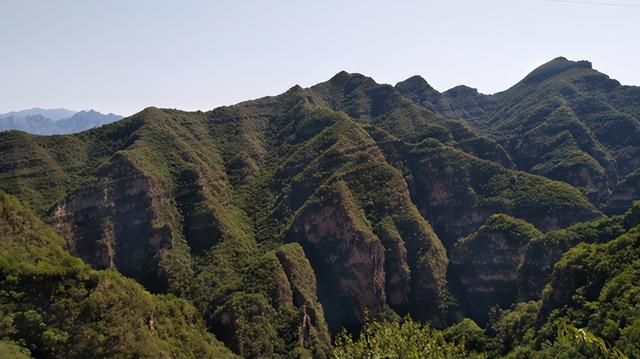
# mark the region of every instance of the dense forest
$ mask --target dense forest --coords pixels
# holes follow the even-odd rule
[[[340,72],[329,80],[305,89],[296,85],[284,93],[203,112],[151,108],[105,126],[70,135],[39,136],[17,131],[0,132],[0,357],[33,358],[579,358],[640,358],[640,87],[626,86],[593,69],[590,62],[557,58],[541,66],[506,91],[488,96],[464,85],[439,93],[418,75],[391,87],[363,75]]]

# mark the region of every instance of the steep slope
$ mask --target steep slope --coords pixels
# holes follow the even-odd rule
[[[387,304],[404,313],[412,307],[421,307],[424,317],[434,316],[446,308],[447,294],[445,279],[447,259],[441,242],[411,202],[407,186],[399,172],[389,165],[371,137],[352,120],[336,112],[321,111],[315,121],[331,119],[331,124],[306,142],[288,161],[287,169],[300,168],[300,172],[292,176],[292,181],[276,203],[276,213],[295,213],[286,237],[302,243],[319,276],[321,295],[329,296],[325,302],[339,304],[338,308],[327,309],[327,313],[331,313],[330,324],[336,329],[343,325],[352,326],[362,320],[362,312],[367,307],[373,315],[382,312]]]
[[[541,300],[517,303],[509,308],[492,310],[485,328],[479,328],[471,319],[466,319],[444,332],[447,338],[458,343],[465,343],[468,350],[491,357],[556,358],[560,357],[583,358],[603,357],[608,358],[635,358],[640,354],[639,339],[640,328],[638,272],[638,252],[640,248],[640,203],[624,215],[576,225],[564,230],[549,233],[529,241],[529,250],[533,246],[539,249],[546,245],[553,250],[547,253],[553,258],[546,259],[543,254],[536,256],[537,260],[549,261],[538,266],[528,266],[532,272],[526,275],[536,281],[534,271],[538,268],[547,275],[542,279],[546,284]],[[530,279],[520,277],[524,271],[519,270],[518,286]],[[527,249],[523,267],[531,254]],[[483,272],[481,268],[477,279],[482,279]],[[513,296],[516,290],[512,290],[505,295]],[[465,241],[478,239],[470,236]],[[493,230],[487,233],[505,233]],[[469,271],[470,278],[476,274]],[[461,245],[468,248],[464,240]]]
[[[246,290],[256,292],[264,300],[269,297],[268,288],[247,289],[246,281],[255,280],[251,273],[242,273],[249,264],[266,260],[255,241],[250,218],[236,205],[243,200],[242,193],[235,193],[224,167],[231,159],[224,157],[243,153],[229,150],[224,139],[231,137],[223,132],[231,120],[210,121],[206,114],[189,114],[178,111],[163,111],[151,108],[133,117],[107,127],[71,136],[56,137],[57,141],[81,142],[84,146],[71,154],[92,157],[76,167],[35,177],[57,186],[63,195],[52,205],[47,206],[46,198],[35,203],[60,233],[64,234],[70,250],[98,268],[114,268],[139,281],[153,291],[169,291],[193,299],[206,316],[209,326],[214,326],[219,318],[214,315],[217,304],[221,306]],[[283,336],[293,344],[307,345],[295,335],[300,329],[293,322],[299,322],[306,332],[318,332],[318,352],[326,351],[329,341],[321,307],[309,305],[308,301],[315,300],[313,295],[309,300],[286,304],[268,303],[264,310],[277,312],[272,306],[287,309],[280,325],[285,333],[274,333],[275,337]],[[69,149],[53,145],[41,160],[12,173],[17,176],[43,170],[38,162],[57,168],[68,164]],[[264,348],[246,348],[228,343],[239,353],[249,356],[264,354]],[[239,281],[236,293],[213,287],[232,278]],[[23,135],[38,145],[45,141],[56,141],[51,138],[33,137],[13,132],[7,136]],[[18,140],[8,154],[22,155],[20,150],[29,146]],[[26,189],[20,179],[5,182],[18,192]],[[273,285],[300,285],[283,276]],[[284,345],[267,350],[290,351]],[[298,316],[297,311],[303,313],[308,309],[316,314]],[[78,172],[92,174],[77,180]],[[223,271],[211,267],[225,263]],[[244,134],[233,138],[229,141],[241,141]],[[110,138],[111,142],[105,145],[103,136]],[[34,182],[33,187],[39,187],[41,182]],[[264,340],[272,347],[272,340]],[[248,341],[258,343],[255,337]]]
[[[507,169],[495,163],[479,159],[432,139],[428,139],[416,145],[411,145],[394,140],[387,134],[378,130],[372,130],[376,139],[383,149],[388,159],[406,173],[414,202],[423,215],[433,226],[435,231],[449,250],[458,238],[468,235],[480,226],[494,213],[504,213],[527,221],[544,231],[562,228],[574,223],[597,218],[600,213],[576,189],[566,184],[526,173]]]
[[[640,229],[637,225],[612,241],[602,244],[581,244],[568,251],[556,265],[550,280],[543,294],[542,303],[538,317],[538,323],[545,323],[543,329],[551,323],[550,319],[563,318],[587,328],[632,357],[636,357],[640,351],[639,341],[640,325],[638,289],[640,244]]]
[[[457,283],[463,294],[459,296],[464,302],[463,307],[468,309],[465,315],[482,324],[487,323],[490,307],[498,307],[507,308],[517,301],[518,269],[524,261],[525,252],[530,241],[542,235],[537,229],[530,224],[509,216],[498,214],[493,216],[475,232],[467,237],[460,239],[456,244],[451,254],[451,271],[450,275]]]
[[[153,296],[136,283],[113,271],[94,271],[80,260],[67,254],[63,248],[63,239],[30,212],[22,207],[14,197],[0,191],[0,307],[2,322],[1,335],[23,343],[35,358],[56,357],[74,358],[135,356],[149,358],[171,357],[212,358],[235,357],[210,334],[206,332],[200,315],[189,303],[171,296]]]

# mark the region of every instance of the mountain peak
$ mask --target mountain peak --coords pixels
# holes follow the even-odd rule
[[[444,92],[446,94],[453,97],[468,96],[475,96],[479,95],[479,91],[475,88],[470,87],[465,85],[458,85]]]
[[[402,90],[400,91],[411,91],[416,92],[414,91],[427,92],[437,92],[421,75],[415,75],[410,77],[403,81],[397,83],[395,87]]]
[[[557,57],[552,60],[538,67],[525,77],[522,82],[526,84],[540,83],[548,79],[571,69],[592,69],[592,64],[588,61],[571,61],[564,57]]]
[[[403,81],[399,82],[395,85],[395,89],[402,95],[406,96],[416,103],[425,105],[432,102],[437,101],[437,99],[441,94],[436,90],[422,77],[418,75],[414,75]]]
[[[330,83],[344,83],[360,79],[361,80],[371,79],[370,78],[359,73],[350,73],[346,71],[342,70],[335,75],[330,79],[329,80]]]
[[[345,92],[350,92],[354,91],[358,89],[364,89],[372,87],[378,85],[373,79],[362,74],[358,73],[350,73],[343,70],[335,75],[325,83],[319,84],[320,85],[327,84],[335,88],[339,88]]]
[[[337,73],[337,74],[332,77],[332,79],[336,78],[342,78],[347,77],[351,74],[350,73],[344,70],[342,70]]]

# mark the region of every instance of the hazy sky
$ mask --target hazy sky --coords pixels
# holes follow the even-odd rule
[[[415,74],[420,74],[437,89],[442,91],[462,83],[477,88],[484,93],[493,93],[508,88],[536,66],[558,56],[592,61],[595,68],[628,85],[640,85],[640,49],[639,42],[640,0],[551,1],[547,0],[335,1],[254,1],[66,0],[0,0],[0,113],[31,107],[64,107],[76,110],[91,109],[129,115],[149,106],[207,110],[218,106],[282,92],[297,83],[304,87],[326,80],[341,70],[366,74],[381,83],[395,83]]]

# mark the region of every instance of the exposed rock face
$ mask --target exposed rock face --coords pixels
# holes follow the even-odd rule
[[[385,262],[384,247],[363,221],[363,214],[358,212],[348,191],[342,184],[322,205],[310,206],[306,208],[292,228],[291,238],[301,243],[319,276],[320,297],[325,305],[330,326],[337,329],[342,326],[354,327],[361,322],[365,308],[371,311],[374,315],[381,312],[386,305],[385,282]]]
[[[157,274],[157,255],[160,250],[172,248],[175,240],[169,227],[155,225],[161,221],[163,200],[168,194],[160,185],[144,175],[123,156],[118,156],[99,171],[103,176],[98,182],[81,188],[73,192],[56,206],[52,219],[60,232],[64,233],[72,253],[78,256],[96,268],[116,268],[124,274],[136,278],[148,287],[156,289],[166,287],[166,283],[160,283]]]
[[[180,174],[176,188],[175,200],[177,208],[183,219],[183,233],[192,254],[199,255],[211,248],[222,239],[221,224],[210,203],[213,202],[205,181],[202,177],[201,173],[193,169],[186,169]]]
[[[317,286],[314,272],[301,247],[295,244],[288,244],[280,248],[276,251],[276,255],[281,264],[291,288],[291,293],[292,305],[299,310],[298,341],[302,347],[311,349],[314,357],[321,358],[328,354],[328,345],[331,341],[325,319],[324,310],[317,297]]]
[[[624,178],[623,180],[619,182],[612,194],[609,204],[610,211],[615,214],[621,213],[627,209],[632,202],[640,198],[640,170],[638,170]]]
[[[494,213],[500,212],[524,219],[544,231],[561,228],[576,222],[597,218],[600,214],[594,207],[585,201],[580,193],[575,190],[568,192],[563,184],[521,172],[512,171],[494,163],[483,161],[434,140],[426,140],[416,146],[405,146],[393,143],[382,147],[390,160],[396,161],[410,173],[411,180],[409,184],[413,201],[424,217],[428,219],[446,247],[450,249],[456,239],[469,234],[476,229]]]
[[[562,256],[565,251],[569,249],[569,244],[551,243],[543,238],[532,240],[526,250],[524,260],[518,270],[518,278],[517,293],[519,300],[525,301],[528,300],[537,300],[539,299],[552,271],[555,264]]]
[[[374,316],[389,306],[402,313],[411,312],[422,318],[441,322],[446,309],[447,294],[446,283],[446,254],[441,242],[411,202],[407,185],[399,171],[387,163],[383,154],[370,136],[351,120],[332,112],[317,111],[317,115],[302,123],[291,122],[293,132],[287,137],[287,141],[301,144],[275,177],[292,179],[279,195],[273,217],[294,215],[287,231],[286,240],[302,243],[319,279],[319,297],[325,306],[330,329],[337,330],[342,324],[355,327],[361,324],[363,311],[367,308]],[[317,149],[327,149],[325,155],[319,155]]]
[[[100,356],[107,357],[144,357],[161,358],[174,357],[237,358],[205,328],[201,315],[188,301],[169,296],[153,296],[137,283],[115,271],[96,271],[64,250],[64,239],[11,196],[0,190],[0,285],[3,294],[0,299],[0,313],[4,319],[3,336],[19,341],[31,352],[24,357],[49,358],[56,357],[78,359]],[[50,333],[56,333],[57,340],[42,340]],[[2,351],[2,358],[15,358],[9,353]]]
[[[483,323],[488,320],[489,309],[493,306],[505,308],[514,303],[517,299],[518,269],[524,260],[525,251],[530,240],[542,235],[535,227],[523,221],[501,214],[491,216],[487,222],[471,235],[459,240],[451,253],[451,275],[459,284],[461,293],[460,298],[466,310],[465,314],[477,321]]]

